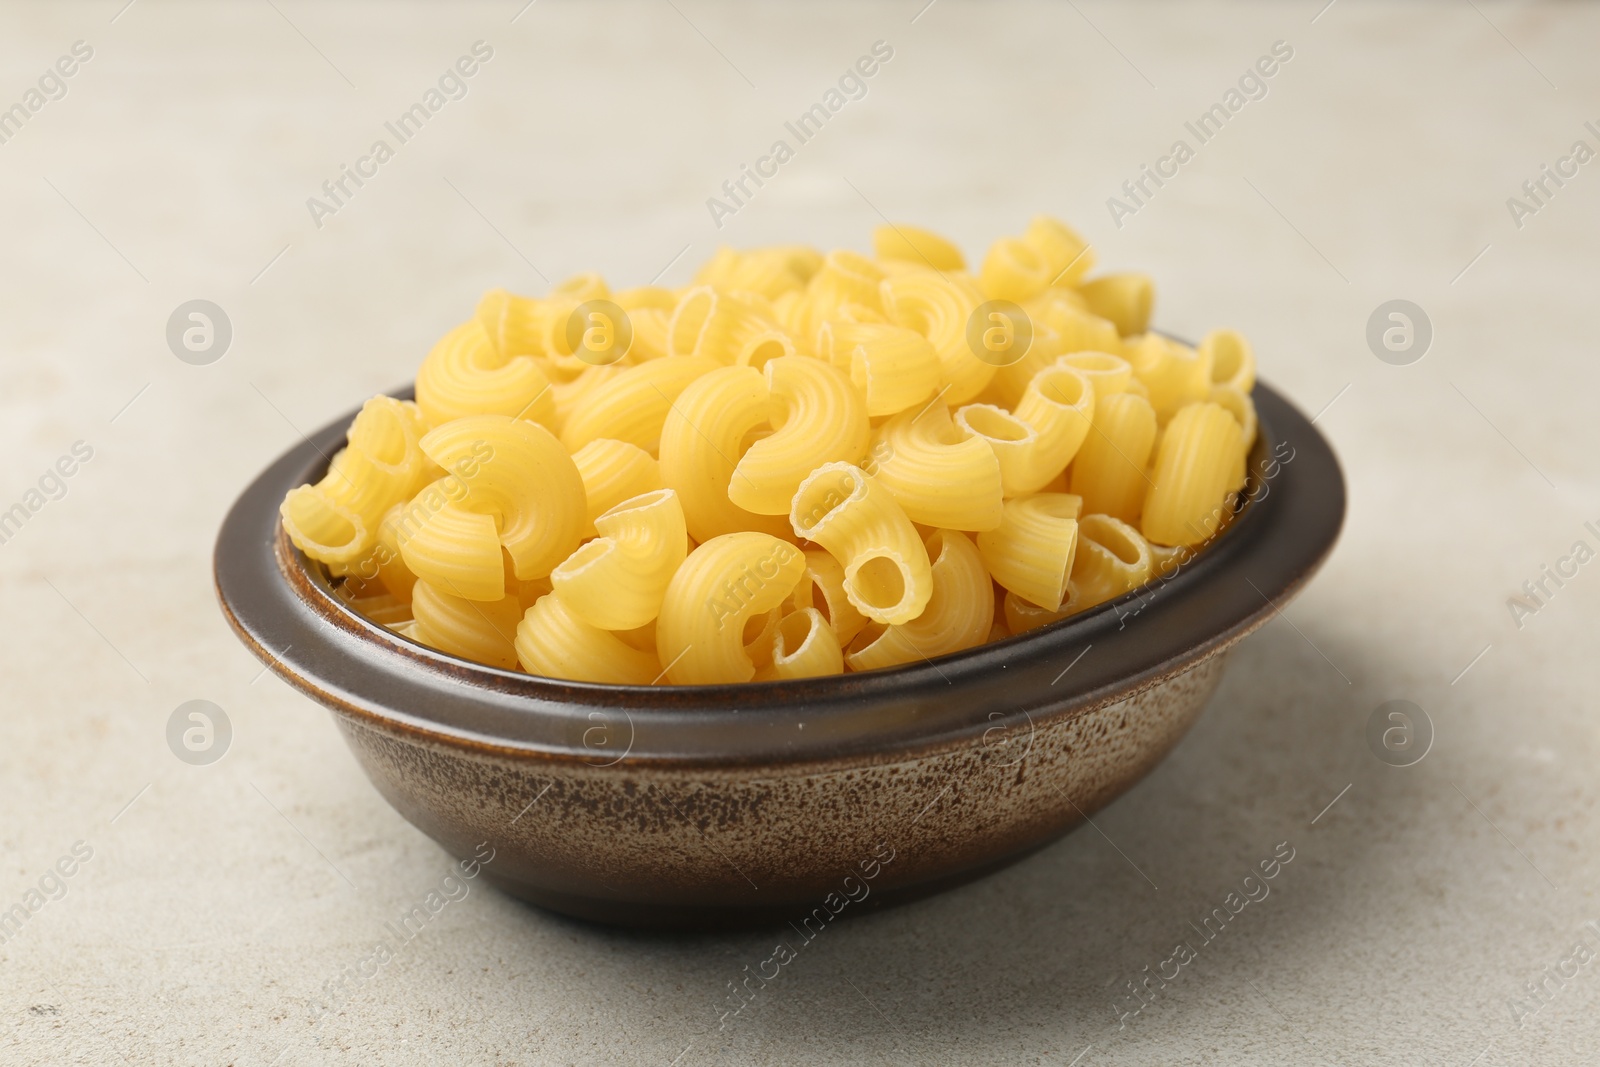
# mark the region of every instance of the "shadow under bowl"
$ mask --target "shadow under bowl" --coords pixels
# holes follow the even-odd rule
[[[1049,844],[1140,780],[1186,732],[1219,682],[1229,648],[1269,619],[1303,586],[1332,549],[1343,519],[1346,491],[1336,459],[1321,434],[1279,394],[1258,383],[1253,396],[1260,422],[1243,509],[1226,529],[1175,574],[1060,623],[928,662],[881,671],[785,682],[673,687],[612,686],[550,679],[474,664],[411,642],[349,610],[335,595],[323,571],[293,548],[279,523],[278,506],[288,489],[320,477],[355,414],[339,419],[281,457],[244,492],[223,522],[215,552],[215,579],[224,614],[246,645],[284,679],[330,709],[367,776],[393,807],[457,858],[493,853],[482,874],[500,888],[537,905],[588,920],[652,928],[732,928],[792,920],[807,930],[834,917],[915,898],[979,877]]]

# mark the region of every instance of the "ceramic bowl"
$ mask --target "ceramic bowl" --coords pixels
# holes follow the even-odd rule
[[[1181,739],[1216,687],[1231,646],[1275,615],[1329,554],[1342,524],[1346,493],[1337,461],[1319,432],[1279,394],[1260,384],[1253,393],[1261,423],[1244,510],[1199,555],[1167,579],[1051,626],[953,655],[890,670],[787,682],[691,687],[626,687],[562,681],[481,666],[417,645],[351,612],[283,533],[276,510],[287,489],[321,476],[355,412],[284,454],[243,493],[223,523],[214,555],[217,589],[224,613],[243,641],[281,677],[329,708],[371,782],[396,810],[458,858],[493,853],[482,874],[497,886],[536,905],[590,920],[641,927],[717,928],[789,921],[802,933],[832,919],[960,884],[1015,861],[1066,833],[1143,777]]]

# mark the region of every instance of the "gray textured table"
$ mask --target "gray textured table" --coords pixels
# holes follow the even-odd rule
[[[1595,678],[1600,571],[1573,543],[1599,547],[1594,289],[1600,167],[1571,155],[1575,140],[1600,149],[1595,9],[1494,4],[1165,6],[920,4],[754,9],[687,0],[633,5],[323,6],[106,3],[0,7],[0,107],[24,106],[0,132],[0,511],[22,502],[29,518],[0,545],[4,745],[0,749],[0,909],[25,908],[0,946],[0,1063],[61,1063],[1189,1064],[1208,1063],[1579,1064],[1600,1056],[1597,878]],[[1074,219],[1108,265],[1148,269],[1160,280],[1159,323],[1184,335],[1228,323],[1255,339],[1264,375],[1315,414],[1345,461],[1352,501],[1342,546],[1309,591],[1239,650],[1209,711],[1164,765],[1086,828],[1013,869],[929,901],[838,926],[718,1033],[729,985],[771,952],[770,936],[660,937],[605,932],[532,911],[481,886],[450,904],[382,970],[321,1004],[383,928],[441,881],[449,859],[376,796],[322,711],[261,670],[226,630],[210,591],[209,548],[221,515],[242,484],[303,432],[408,377],[428,345],[494,284],[528,291],[585,268],[624,284],[681,280],[717,245],[799,240],[861,247],[880,214],[941,228],[974,252],[1040,210]],[[731,215],[706,205],[879,40],[894,53],[854,99]],[[1284,841],[1293,862],[1147,1004],[1128,991]],[[188,699],[216,701],[233,725],[224,759],[190,767],[168,750],[167,719]],[[192,298],[225,308],[233,339],[219,362],[187,366],[168,351],[167,318]],[[1368,717],[1391,699],[1423,708],[1435,737],[1421,763],[1389,767],[1366,742]],[[1424,359],[1396,366],[1368,350],[1367,319],[1393,298],[1421,306],[1434,334]],[[493,54],[382,164],[362,158],[477,40]],[[1293,54],[1203,143],[1188,129],[1279,41]],[[1144,163],[1177,173],[1129,199]],[[370,174],[331,201],[343,165]],[[1194,158],[1161,164],[1181,138]]]

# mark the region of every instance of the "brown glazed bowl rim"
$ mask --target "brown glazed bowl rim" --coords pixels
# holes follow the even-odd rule
[[[320,567],[311,567],[283,532],[277,507],[289,489],[321,476],[356,412],[337,419],[279,457],[238,497],[219,530],[214,559],[217,591],[225,616],[247,646],[285,680],[331,708],[381,728],[509,759],[535,759],[590,766],[761,767],[838,761],[895,762],[970,742],[994,730],[1028,730],[1155,685],[1227,647],[1272,617],[1320,566],[1337,540],[1345,509],[1345,486],[1336,458],[1320,432],[1278,392],[1258,382],[1253,392],[1260,428],[1250,459],[1248,502],[1227,528],[1174,575],[1058,623],[933,660],[884,670],[790,681],[698,686],[620,686],[552,679],[476,664],[417,644],[354,612],[335,596]]]

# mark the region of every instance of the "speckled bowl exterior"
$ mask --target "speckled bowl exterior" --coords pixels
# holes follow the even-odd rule
[[[541,678],[472,664],[418,645],[352,613],[335,597],[324,575],[289,544],[276,515],[285,491],[320,475],[351,419],[342,419],[278,460],[238,500],[219,534],[215,573],[224,613],[246,644],[281,676],[333,710],[344,736],[375,786],[400,813],[459,858],[494,851],[484,877],[527,901],[585,919],[644,927],[712,928],[790,921],[801,935],[832,918],[935,892],[1013,862],[1064,834],[1135,783],[1182,737],[1218,684],[1229,648],[1276,613],[1321,564],[1337,538],[1345,506],[1343,478],[1327,442],[1290,404],[1260,384],[1254,394],[1262,429],[1252,454],[1247,505],[1223,533],[1174,575],[1069,620],[961,653],[891,670],[791,682],[691,687],[608,686]]]

